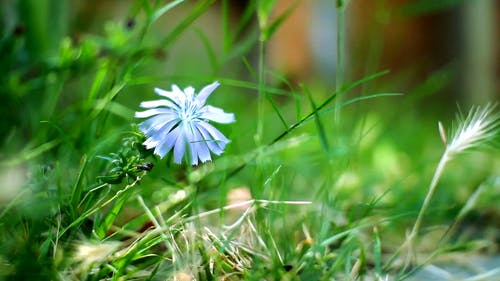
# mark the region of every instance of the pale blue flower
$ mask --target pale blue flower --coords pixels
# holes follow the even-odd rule
[[[230,141],[219,131],[208,122],[211,121],[226,124],[235,122],[234,114],[224,112],[222,109],[205,104],[206,100],[219,85],[218,81],[204,87],[197,95],[193,87],[187,87],[183,91],[174,83],[170,92],[155,87],[155,93],[167,99],[142,102],[140,106],[148,110],[134,113],[136,118],[149,118],[138,125],[147,138],[143,144],[148,149],[154,148],[154,153],[162,158],[173,148],[174,162],[180,164],[186,152],[192,165],[197,165],[199,161],[204,162],[212,160],[210,152],[216,155],[220,155]]]

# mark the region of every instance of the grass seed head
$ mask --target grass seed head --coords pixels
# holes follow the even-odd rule
[[[483,107],[473,107],[471,109],[466,117],[459,115],[457,118],[455,129],[452,131],[450,140],[447,148],[447,152],[450,156],[455,155],[461,152],[475,148],[486,144],[491,141],[499,133],[500,125],[500,114],[495,112],[496,105],[487,105]]]

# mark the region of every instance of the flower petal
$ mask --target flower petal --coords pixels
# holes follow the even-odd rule
[[[219,155],[223,152],[226,145],[230,140],[225,137],[222,133],[208,123],[206,122],[200,121],[197,127],[202,135],[208,147],[214,154]]]
[[[162,126],[146,136],[151,136],[142,144],[144,145],[149,149],[162,144],[163,143],[167,140],[169,135],[174,127],[178,124],[178,120],[173,120],[167,123],[166,123]]]
[[[144,108],[153,108],[162,106],[169,107],[175,107],[176,105],[172,102],[168,100],[164,99],[159,100],[147,101],[141,102],[140,106]]]
[[[196,97],[196,99],[200,105],[203,105],[212,92],[220,85],[218,81],[216,81],[211,84],[204,87],[199,93]]]
[[[179,138],[181,131],[180,126],[178,126],[166,134],[157,145],[155,149],[154,153],[158,155],[162,158],[169,152]]]
[[[179,133],[175,142],[174,149],[174,162],[178,164],[182,162],[183,157],[185,153],[185,149],[187,144],[186,141],[185,130],[184,126],[186,125],[182,125],[178,127],[179,131]]]
[[[222,109],[208,105],[204,107],[206,111],[202,113],[201,118],[210,120],[218,123],[227,124],[235,122],[235,117],[233,113],[227,113],[222,110]]]
[[[167,91],[159,88],[154,88],[154,92],[159,95],[165,97],[169,99],[175,103],[179,103],[178,94],[174,92]]]
[[[178,118],[175,117],[177,116],[166,114],[161,114],[152,117],[143,122],[139,124],[139,129],[147,136],[151,136],[151,134],[155,134],[158,131],[169,122],[173,122],[175,123],[179,122]]]
[[[185,104],[186,99],[186,95],[177,85],[173,84],[172,87],[172,93],[174,97],[174,101],[181,106],[184,104]]]
[[[196,137],[194,133],[194,129],[193,122],[186,122],[184,126],[185,133],[186,139],[186,146],[188,146],[188,151],[189,155],[188,155],[191,159],[191,165],[197,165],[198,163],[198,153],[196,149]]]
[[[168,108],[155,108],[140,112],[135,112],[135,117],[138,118],[146,118],[154,115],[161,114],[169,114],[173,113],[172,109]]]
[[[193,97],[195,93],[195,89],[191,86],[189,86],[185,88],[183,92],[185,93],[188,98],[192,99],[192,97]]]
[[[211,160],[211,158],[209,148],[207,144],[207,140],[205,140],[201,133],[199,128],[198,127],[198,122],[196,122],[191,128],[191,134],[190,143],[193,156],[194,155],[202,161],[200,162],[205,162]],[[197,163],[197,158],[196,161]]]

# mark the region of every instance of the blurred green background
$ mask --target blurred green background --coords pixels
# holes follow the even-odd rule
[[[455,113],[461,109],[466,112],[471,105],[498,102],[500,91],[500,2],[492,0],[463,1],[457,0],[352,0],[347,2],[343,21],[339,21],[334,0],[276,1],[273,18],[287,12],[287,17],[265,45],[266,87],[272,102],[265,104],[264,133],[256,140],[258,109],[259,28],[254,1],[194,1],[2,0],[0,36],[0,204],[6,208],[3,225],[22,225],[26,216],[34,221],[27,236],[2,246],[1,254],[26,243],[26,255],[36,251],[27,246],[44,241],[46,232],[74,189],[81,185],[88,189],[110,166],[97,156],[119,151],[123,139],[133,131],[134,115],[141,101],[155,99],[153,87],[170,88],[171,84],[199,89],[216,79],[222,84],[210,98],[210,103],[236,114],[237,125],[219,127],[232,141],[223,157],[216,159],[215,165],[198,171],[206,182],[201,206],[212,209],[225,204],[230,190],[240,187],[249,188],[254,196],[279,200],[324,200],[329,203],[327,211],[351,222],[372,212],[378,198],[383,197],[383,204],[377,206],[376,214],[416,214],[444,146],[436,126],[439,120],[450,130]],[[475,213],[465,221],[472,229],[464,235],[486,237],[488,241],[498,242],[498,224],[499,212],[498,173],[500,169],[498,150],[469,154],[450,165],[435,196],[433,213],[428,222],[449,223],[479,185],[486,182],[489,186]],[[342,76],[345,85],[384,70],[389,72],[345,93],[341,101],[379,93],[403,93],[397,96],[382,97],[354,103],[343,108],[340,127],[334,124],[333,112],[321,116],[331,150],[326,150],[313,121],[292,132],[282,143],[266,152],[260,162],[249,161],[248,166],[217,189],[208,188],[259,150],[259,145],[270,143],[291,124],[313,110],[306,93],[318,104],[334,92],[338,63],[337,32],[340,27],[345,33]],[[156,167],[140,184],[147,203],[158,205],[185,183],[181,168],[154,159]],[[380,232],[396,244],[405,237],[398,224]],[[262,184],[264,177],[282,168],[271,189]],[[180,4],[163,14],[154,9],[169,3]],[[10,211],[11,204],[26,194],[33,195]],[[123,221],[137,213],[138,206],[131,206]],[[402,226],[410,225],[413,217],[403,217]],[[314,218],[305,210],[296,216]],[[82,175],[84,161],[90,162]],[[482,225],[477,224],[478,217],[484,220]]]
[[[161,17],[145,32],[141,1],[110,1],[3,0],[1,4],[2,20],[0,53],[1,131],[1,157],[6,164],[13,159],[47,157],[65,145],[50,140],[63,135],[77,148],[86,139],[115,131],[122,131],[133,121],[133,113],[140,101],[153,98],[153,87],[167,88],[173,83],[198,87],[215,79],[222,80],[221,93],[212,97],[213,102],[237,114],[239,131],[228,151],[241,153],[252,148],[256,124],[252,118],[256,113],[256,86],[246,87],[256,82],[258,27],[252,9],[253,1],[210,1],[192,21],[192,25],[178,33],[179,24],[200,2],[187,1]],[[464,109],[470,105],[499,101],[499,9],[497,1],[405,1],[387,0],[365,1],[348,1],[345,16],[344,81],[349,82],[382,70],[390,70],[388,74],[366,83],[348,93],[346,99],[376,92],[391,92],[404,93],[399,97],[377,99],[347,107],[344,128],[364,126],[364,120],[378,124],[378,132],[391,135],[387,147],[403,149],[411,157],[429,149],[425,144],[439,142],[435,127],[438,120],[451,120],[459,105]],[[333,1],[283,1],[276,2],[276,15],[293,6],[291,13],[269,41],[266,48],[267,82],[271,88],[296,91],[301,83],[307,85],[316,100],[328,95],[335,83],[337,15]],[[97,125],[82,117],[98,105],[91,103],[108,87],[116,87],[114,82],[122,79],[128,82],[115,89],[121,93],[111,97],[114,103],[106,109],[105,122]],[[276,100],[288,121],[308,111],[306,107],[299,114],[292,99],[278,96]],[[280,129],[280,121],[269,113],[266,122],[267,141]],[[89,128],[97,135],[84,136]],[[92,83],[96,78],[103,79],[100,83]]]

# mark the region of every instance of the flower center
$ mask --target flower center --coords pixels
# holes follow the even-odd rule
[[[199,118],[200,114],[199,110],[198,105],[190,100],[187,100],[182,108],[181,107],[180,114],[180,118],[182,121],[189,122],[193,121],[195,119]]]

